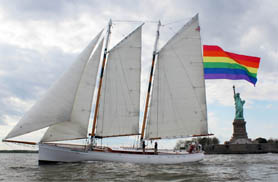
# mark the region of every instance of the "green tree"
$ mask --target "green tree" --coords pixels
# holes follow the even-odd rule
[[[258,137],[260,138],[256,138],[255,141],[258,143],[267,143],[267,140],[264,138]]]
[[[215,144],[213,145],[219,144],[219,139],[215,137],[211,138],[207,137],[202,137],[204,138],[198,138],[198,143],[200,143],[203,147],[207,145],[210,145]]]
[[[267,140],[267,143],[274,144],[278,144],[278,139],[273,139],[271,138]]]
[[[219,139],[215,137],[211,138],[207,137],[203,137],[201,138],[193,138],[190,140],[181,140],[177,141],[175,148],[175,149],[179,149],[184,148],[186,149],[188,145],[189,145],[193,142],[194,142],[198,143],[202,145],[202,147],[204,147],[208,145],[215,145],[219,144]]]
[[[216,145],[220,143],[218,138],[214,137],[212,138],[212,142],[215,146]]]

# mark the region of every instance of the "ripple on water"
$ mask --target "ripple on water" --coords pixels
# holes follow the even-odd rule
[[[102,162],[67,163],[55,165],[48,165],[38,166],[37,159],[37,154],[0,154],[0,181],[19,181],[23,182],[32,181],[38,181],[42,182],[47,181],[127,181],[148,181],[152,182],[157,181],[172,181],[176,182],[187,181],[198,181],[202,182],[219,181],[278,181],[278,176],[277,172],[278,168],[278,154],[265,154],[243,155],[207,155],[203,161],[196,163],[192,163],[173,165],[149,165],[126,163]]]

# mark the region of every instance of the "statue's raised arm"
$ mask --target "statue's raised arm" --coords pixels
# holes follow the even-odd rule
[[[233,84],[233,88],[234,98],[235,96],[235,86]]]
[[[235,92],[235,86],[233,86],[234,95],[235,105],[235,119],[244,119],[243,114],[243,106],[245,103],[244,99],[243,101],[242,99],[241,101],[240,94]]]

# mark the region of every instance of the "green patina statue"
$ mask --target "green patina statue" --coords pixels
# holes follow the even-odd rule
[[[235,93],[235,86],[233,86],[234,93],[235,107],[236,112],[235,113],[235,119],[244,119],[243,114],[243,106],[245,102],[244,100],[241,100],[240,95],[239,93]]]

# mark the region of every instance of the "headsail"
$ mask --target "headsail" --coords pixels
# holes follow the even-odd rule
[[[86,66],[79,85],[78,90],[76,94],[74,103],[71,115],[70,121],[67,121],[50,126],[47,131],[44,135],[41,141],[44,142],[55,141],[68,140],[84,138],[87,138],[88,124],[89,119],[91,112],[92,102],[98,69],[100,60],[103,43],[103,38],[97,48],[88,62]]]
[[[139,120],[140,98],[140,84],[141,62],[141,33],[142,25],[141,25],[124,39],[110,51],[105,70],[100,103],[100,109],[98,115],[98,119],[96,132],[96,136],[114,136],[138,134],[139,130]]]
[[[34,131],[59,123],[66,121],[70,121],[70,119],[74,102],[79,83],[89,58],[97,43],[102,31],[89,43],[89,44],[84,51],[80,54],[75,62],[71,66],[62,76],[48,91],[43,98],[38,101],[23,117],[12,130],[7,136],[6,139],[18,136]]]
[[[197,14],[159,51],[155,71],[152,92],[151,102],[149,114],[149,118],[146,129],[147,129],[145,137],[146,139],[157,138],[170,138],[185,137],[197,134],[207,134],[207,114],[205,92],[202,55],[200,33],[198,18]]]

